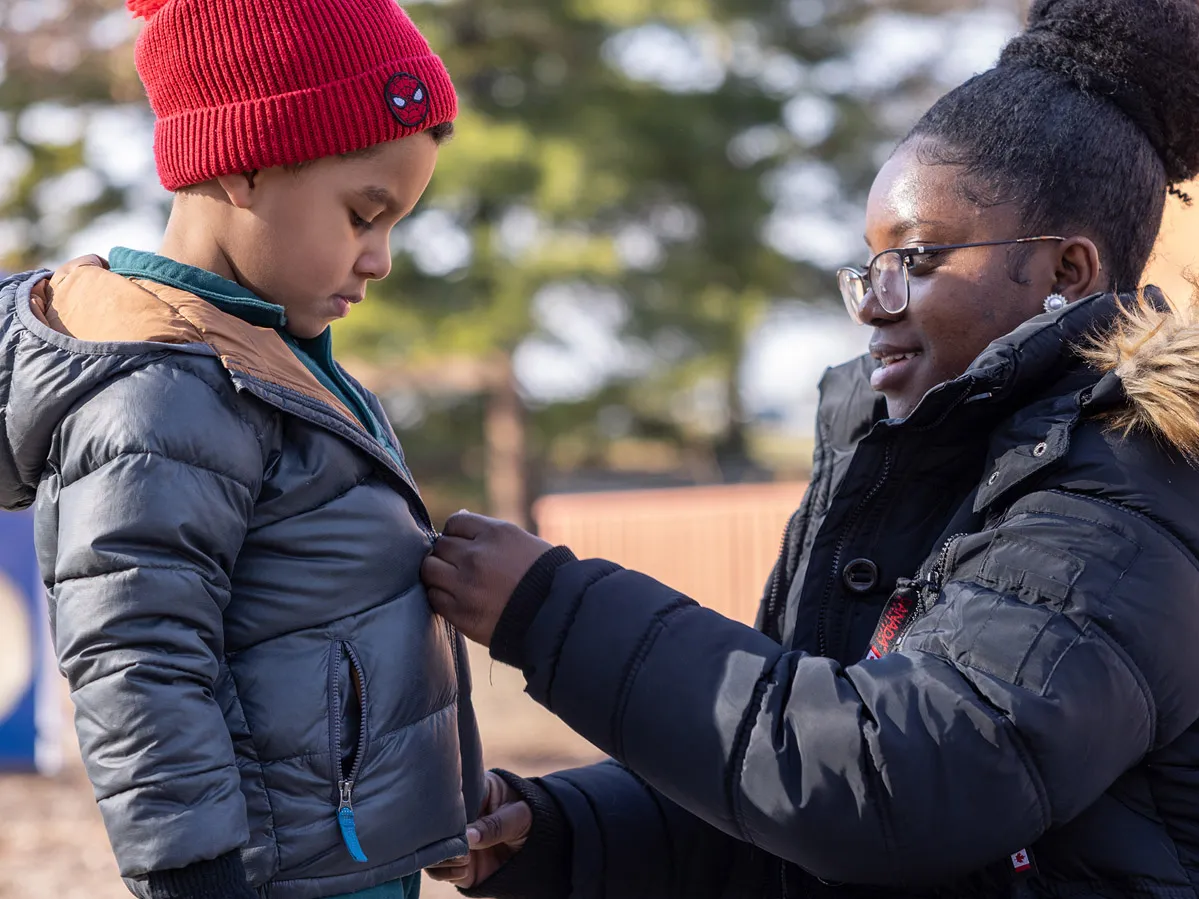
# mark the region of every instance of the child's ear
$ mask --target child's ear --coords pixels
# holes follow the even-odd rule
[[[256,195],[255,184],[258,173],[256,170],[249,172],[217,176],[216,180],[232,205],[237,208],[248,209],[252,206]]]

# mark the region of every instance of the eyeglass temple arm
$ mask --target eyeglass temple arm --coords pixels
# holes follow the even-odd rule
[[[1066,238],[1058,236],[1047,235],[1014,239],[985,241],[946,245],[928,245],[909,248],[899,248],[902,253],[917,255],[932,251],[945,251],[968,248],[1003,245],[1008,244],[1021,244],[1049,240],[1062,240]]]

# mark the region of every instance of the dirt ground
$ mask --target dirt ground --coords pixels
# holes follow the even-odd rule
[[[63,730],[65,764],[60,775],[51,778],[19,775],[0,775],[0,899],[119,899],[130,896],[119,879],[92,792],[82,769],[72,727],[67,723]],[[596,750],[523,695],[520,673],[491,661],[483,650],[472,647],[476,703],[489,766],[501,766],[522,773],[537,774],[585,763],[600,758]],[[428,899],[448,899],[458,893],[426,878],[421,894]]]

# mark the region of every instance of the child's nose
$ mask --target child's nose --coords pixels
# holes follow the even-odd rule
[[[392,260],[389,243],[385,240],[380,243],[374,242],[360,255],[357,267],[357,273],[369,280],[382,280],[391,272]]]

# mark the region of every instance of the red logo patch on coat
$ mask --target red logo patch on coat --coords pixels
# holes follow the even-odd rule
[[[427,88],[420,79],[410,73],[397,73],[390,78],[386,85],[385,94],[388,107],[394,117],[405,127],[415,127],[420,125],[427,119],[430,109],[430,100]]]

